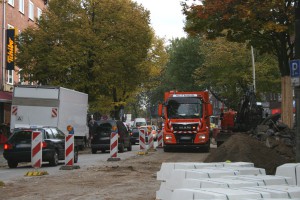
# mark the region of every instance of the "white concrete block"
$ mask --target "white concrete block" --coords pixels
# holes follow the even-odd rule
[[[266,173],[265,169],[261,168],[251,167],[244,167],[236,166],[238,167],[232,166],[227,166],[229,167],[224,167],[221,169],[228,170],[233,170],[237,172],[239,176],[240,175],[266,175]]]
[[[300,163],[286,163],[288,164],[284,164],[278,167],[277,167],[275,175],[282,176],[291,177],[294,183],[294,185],[300,186]]]
[[[259,185],[267,186],[270,185],[289,185],[292,183],[292,179],[289,177],[276,176],[266,175],[240,175],[238,176],[233,176],[225,177],[223,178],[234,179],[259,182]]]
[[[254,167],[254,163],[246,162],[224,162],[223,165],[225,167],[234,167],[232,166],[239,167]]]
[[[183,182],[182,187],[185,188],[231,188],[250,187],[254,187],[258,185],[254,182],[245,181],[241,180],[233,180],[221,178],[214,178],[212,179],[205,179],[201,180],[195,179],[185,179]]]
[[[205,199],[214,200],[214,199],[235,200],[241,200],[245,198],[262,198],[260,197],[266,198],[270,198],[270,194],[263,192],[255,192],[243,190],[239,190],[226,188],[217,188],[219,189],[213,188],[208,188],[206,189],[175,189],[172,195],[172,196],[171,200],[188,200]]]

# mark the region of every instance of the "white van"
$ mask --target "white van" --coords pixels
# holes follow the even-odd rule
[[[133,125],[133,127],[135,127],[146,126],[147,124],[146,119],[144,118],[135,118]]]

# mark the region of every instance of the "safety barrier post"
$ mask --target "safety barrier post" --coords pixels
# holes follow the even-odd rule
[[[33,131],[32,134],[32,138],[31,155],[31,159],[32,167],[37,168],[41,168],[42,164],[42,133],[39,131]]]
[[[148,147],[149,151],[155,151],[154,144],[153,135],[151,132],[148,136],[148,140],[149,148]]]
[[[66,137],[65,142],[65,165],[68,166],[73,166],[74,162],[74,135],[70,134],[69,133]]]
[[[76,169],[81,168],[78,166],[74,166],[74,134],[74,130],[72,126],[70,125],[67,126],[68,135],[65,136],[65,166],[63,166],[59,169],[66,170]]]
[[[37,171],[37,169],[41,168],[42,164],[42,140],[43,142],[42,133],[39,131],[34,131],[32,132],[31,141],[31,161],[32,167],[35,168],[36,171],[30,171],[25,174],[25,176],[37,176],[46,175],[49,174],[45,171]]]
[[[110,159],[109,157],[107,161],[118,161],[121,159],[119,158],[118,157],[118,133],[114,132],[112,132],[110,136]]]
[[[141,128],[143,129],[139,129],[139,141],[140,151],[137,153],[140,155],[145,155],[147,151],[146,146],[145,135],[147,131],[148,130]]]
[[[157,140],[158,143],[157,148],[162,148],[163,146],[163,133],[162,135],[163,131],[164,130],[160,130],[158,133]]]

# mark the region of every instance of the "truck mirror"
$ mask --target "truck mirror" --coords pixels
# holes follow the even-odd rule
[[[159,103],[158,106],[158,116],[162,117],[162,109],[163,107],[161,103]]]
[[[207,104],[207,116],[209,116],[213,115],[213,109],[212,104]]]

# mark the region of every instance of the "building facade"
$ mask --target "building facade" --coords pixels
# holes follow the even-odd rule
[[[10,124],[10,119],[11,105],[12,93],[14,86],[20,82],[19,69],[17,66],[14,66],[14,70],[6,70],[7,62],[7,43],[6,41],[8,36],[7,33],[7,29],[15,29],[15,35],[19,34],[25,29],[30,26],[35,26],[37,20],[41,15],[43,11],[47,5],[47,0],[0,0],[1,4],[0,13],[1,28],[0,53],[1,60],[0,61],[0,124]]]

